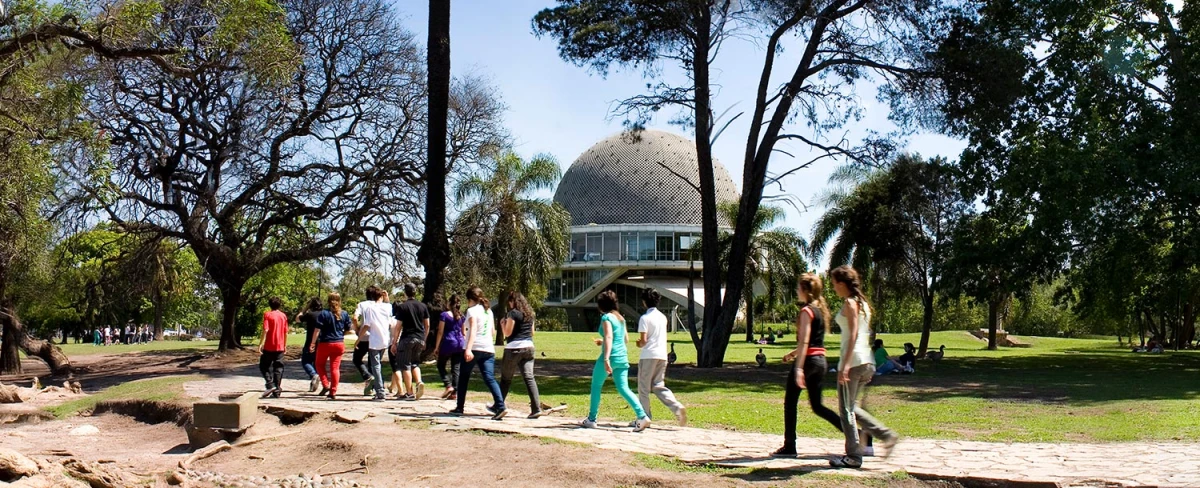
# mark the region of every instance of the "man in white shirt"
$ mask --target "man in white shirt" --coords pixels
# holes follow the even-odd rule
[[[667,318],[656,308],[660,301],[660,294],[655,289],[645,288],[642,294],[643,306],[648,308],[647,312],[639,319],[638,330],[640,337],[636,344],[642,349],[638,367],[638,387],[640,404],[649,417],[651,413],[650,393],[653,392],[673,413],[681,426],[687,426],[686,408],[677,400],[672,392],[665,384],[665,375],[668,363]]]
[[[368,364],[375,392],[374,401],[381,401],[385,399],[381,370],[381,363],[383,354],[391,342],[390,330],[394,322],[391,311],[391,306],[383,301],[384,294],[379,287],[372,285],[366,289],[366,301],[359,303],[354,315],[362,317],[362,325],[368,336]]]

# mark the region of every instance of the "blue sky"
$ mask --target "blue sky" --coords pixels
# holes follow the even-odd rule
[[[539,39],[532,34],[531,19],[538,10],[554,5],[553,0],[452,0],[451,27],[452,73],[457,76],[478,74],[497,86],[509,110],[505,117],[518,153],[527,157],[539,152],[553,154],[565,170],[574,159],[594,143],[622,129],[621,119],[610,117],[616,101],[644,92],[647,81],[640,71],[613,71],[605,78],[563,61],[557,54],[555,41],[549,38]],[[730,114],[751,110],[765,50],[748,40],[735,39],[726,43],[714,69],[714,83],[718,84],[713,106],[718,114],[731,107]],[[827,186],[828,175],[842,162],[825,160],[784,180],[785,191],[810,205],[806,211],[787,208],[786,225],[808,235],[822,208],[814,204],[814,197]],[[740,186],[749,114],[737,119],[714,145],[714,154]],[[826,136],[840,139],[844,133],[851,142],[859,140],[868,128],[885,132],[891,128],[886,107],[876,103],[874,86],[864,85],[855,90],[866,111],[862,120]],[[960,141],[933,134],[919,134],[909,139],[906,149],[926,156],[941,155],[954,160],[965,145]],[[426,42],[428,2],[415,0],[396,1],[402,24],[422,43]],[[781,172],[807,159],[802,152],[795,152],[796,160],[778,153],[772,160],[772,171]],[[691,136],[695,133],[669,124],[671,112],[662,114],[648,126]],[[663,75],[669,82],[683,79],[675,66],[664,66]],[[777,71],[789,70],[789,51],[776,63]],[[801,123],[793,126],[795,132],[812,135]],[[767,194],[779,192],[769,188]]]

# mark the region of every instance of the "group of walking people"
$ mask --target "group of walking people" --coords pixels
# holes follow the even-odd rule
[[[867,384],[876,376],[870,336],[871,307],[862,291],[858,272],[849,266],[840,266],[829,273],[836,293],[842,301],[840,310],[833,316],[824,297],[824,287],[820,277],[812,273],[803,274],[799,279],[797,296],[803,306],[797,319],[797,348],[785,355],[783,361],[793,363],[786,383],[784,414],[784,445],[771,455],[778,457],[793,457],[797,455],[796,445],[797,409],[800,393],[807,389],[811,411],[843,433],[845,440],[845,454],[830,461],[831,466],[837,468],[860,468],[865,454],[874,454],[874,449],[864,446],[864,434],[880,441],[881,454],[889,456],[899,436],[864,409],[862,404]],[[829,332],[831,321],[838,324],[840,331],[840,358],[836,369],[838,408],[836,413],[822,405],[822,386],[828,369],[824,339]]]
[[[92,330],[90,335],[94,346],[105,346],[115,344],[139,344],[149,342],[153,340],[154,336],[149,326],[135,326],[130,324],[123,327],[114,327],[106,326],[102,328],[97,327]]]
[[[487,408],[495,421],[509,414],[505,401],[513,378],[519,370],[530,398],[530,419],[542,416],[547,409],[541,404],[535,374],[535,312],[521,292],[508,294],[507,313],[498,326],[505,342],[499,382],[495,376],[497,326],[489,300],[479,287],[471,287],[465,294],[465,312],[459,295],[451,295],[448,302],[436,295],[431,303],[435,310],[436,330],[430,328],[430,307],[416,300],[416,285],[408,284],[404,288],[404,301],[392,304],[386,291],[371,285],[352,315],[342,310],[340,295],[332,292],[324,305],[315,297],[297,318],[307,329],[302,364],[310,376],[310,391],[336,400],[340,379],[339,371],[347,331],[357,335],[352,359],[365,384],[363,393],[378,402],[386,399],[381,367],[385,350],[394,373],[388,389],[400,400],[413,401],[423,397],[425,390],[419,367],[431,334],[438,372],[445,387],[440,397],[457,401],[449,414],[463,415],[471,375],[477,368],[493,401]],[[797,405],[802,391],[807,390],[811,411],[845,435],[845,454],[830,461],[835,468],[858,468],[874,450],[863,445],[866,438],[878,439],[883,456],[889,454],[899,436],[863,409],[862,399],[876,369],[870,341],[871,307],[862,292],[859,274],[848,265],[833,269],[829,275],[842,304],[835,315],[825,300],[821,277],[810,272],[800,277],[796,295],[803,306],[796,321],[797,347],[782,359],[792,364],[785,387],[784,444],[771,455],[779,457],[796,456]],[[609,289],[598,294],[597,305],[601,314],[594,343],[601,349],[593,367],[588,415],[580,424],[584,428],[596,428],[603,387],[610,379],[635,416],[630,425],[636,433],[651,426],[651,393],[666,405],[680,425],[687,424],[687,409],[664,383],[668,360],[667,318],[656,309],[661,299],[657,291],[647,288],[640,297],[646,312],[638,319],[638,347],[642,348],[638,366],[638,397],[628,387],[629,355],[626,320],[619,310],[617,294]],[[270,299],[271,310],[264,315],[260,366],[266,385],[264,397],[279,397],[288,319],[280,310],[280,299]],[[836,369],[838,406],[836,412],[822,405],[822,388],[827,369],[825,342],[831,323],[837,323],[841,332],[841,355]]]

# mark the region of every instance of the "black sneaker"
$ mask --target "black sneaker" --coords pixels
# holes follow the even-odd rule
[[[322,387],[320,393],[319,391],[318,396],[327,396],[331,390],[327,387]]]
[[[833,459],[829,462],[830,466],[836,469],[860,469],[862,466],[862,461],[848,456],[842,456],[842,457]]]
[[[400,400],[405,401],[416,401],[416,397],[412,394],[407,394],[401,397],[400,396]]]
[[[498,412],[495,407],[495,405],[487,405],[486,407],[487,411],[488,411],[494,415],[498,413]]]
[[[794,448],[782,447],[777,450],[771,453],[771,457],[782,458],[793,457],[797,457],[797,452]]]
[[[448,412],[448,414],[452,416],[460,417],[465,415],[463,410],[459,409],[455,409]]]
[[[492,420],[497,421],[501,420],[506,416],[508,412],[506,408],[502,410],[496,411],[492,417],[491,418]]]
[[[272,394],[271,393],[271,398],[273,398],[277,399],[281,397],[282,390],[279,388],[275,388]]]
[[[385,396],[376,394],[372,399],[372,401],[379,402],[383,402],[386,398]]]
[[[533,412],[526,418],[531,419],[535,419],[539,418],[545,414],[545,411],[541,410],[540,410]]]

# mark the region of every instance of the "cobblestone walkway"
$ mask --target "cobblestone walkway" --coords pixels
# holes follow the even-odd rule
[[[674,457],[688,463],[708,463],[729,467],[809,471],[828,469],[828,459],[843,448],[840,439],[799,438],[797,459],[773,459],[768,454],[782,442],[781,436],[764,434],[656,425],[643,433],[634,433],[622,423],[602,420],[598,429],[577,428],[578,418],[553,415],[530,421],[515,408],[504,421],[491,421],[482,403],[469,403],[466,417],[446,416],[454,403],[428,398],[414,402],[372,402],[361,396],[361,383],[348,383],[338,401],[329,401],[304,393],[286,392],[281,399],[263,400],[262,404],[323,412],[339,412],[371,417],[372,421],[428,421],[438,430],[481,430],[560,439],[610,449]],[[867,458],[862,473],[875,475],[904,471],[916,477],[980,482],[990,480],[1032,486],[1116,487],[1123,486],[1200,487],[1200,443],[1045,444],[1039,443],[1000,443],[914,439],[903,439],[889,459]],[[255,370],[184,385],[188,394],[200,398],[213,398],[222,393],[262,390]],[[296,388],[308,382],[285,381],[285,386]],[[472,392],[473,399],[488,398],[484,392]]]

